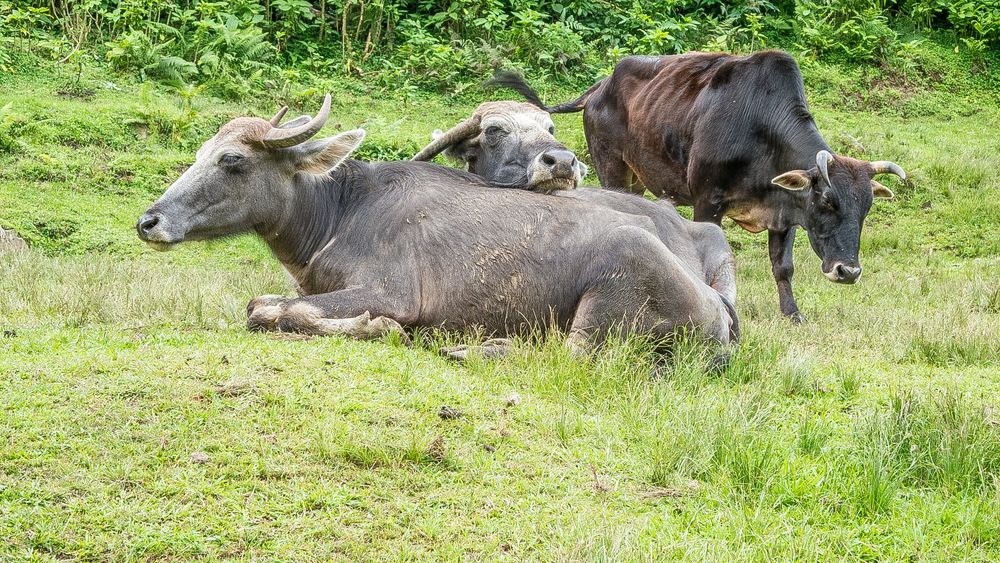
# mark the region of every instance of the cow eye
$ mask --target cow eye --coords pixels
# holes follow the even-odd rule
[[[837,208],[837,204],[835,200],[825,193],[820,197],[820,202],[823,207],[834,212]]]
[[[219,163],[225,166],[232,166],[234,165],[243,159],[243,156],[237,154],[229,153],[225,154],[220,158]]]

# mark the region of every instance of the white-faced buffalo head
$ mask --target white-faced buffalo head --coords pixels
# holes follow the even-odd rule
[[[834,156],[826,150],[820,150],[816,158],[816,166],[807,170],[793,170],[775,177],[771,182],[784,189],[804,193],[804,218],[803,225],[807,231],[812,248],[822,261],[821,270],[829,280],[838,283],[853,284],[860,278],[862,270],[859,260],[860,237],[864,220],[872,205],[874,197],[891,198],[895,196],[887,187],[872,179],[876,175],[890,173],[905,179],[905,172],[897,164],[887,161],[870,162],[843,156]]]
[[[510,101],[482,103],[470,117],[446,132],[436,131],[432,142],[414,156],[413,160],[429,160],[441,153],[464,164],[469,171],[498,186],[525,189],[542,192],[576,188],[587,173],[587,167],[577,159],[575,154],[554,138],[554,125],[548,113],[529,104]]]
[[[206,240],[255,230],[262,234],[278,229],[288,219],[286,207],[297,173],[321,174],[332,170],[351,154],[364,139],[364,130],[348,131],[330,138],[308,141],[321,129],[328,118],[331,100],[328,94],[318,114],[312,118],[304,116],[279,126],[288,107],[282,108],[270,121],[252,117],[237,118],[222,126],[215,136],[203,144],[196,154],[195,161],[137,221],[138,237],[160,251],[187,240]]]

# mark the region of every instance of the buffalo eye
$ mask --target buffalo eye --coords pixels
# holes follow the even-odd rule
[[[488,137],[497,137],[501,136],[506,135],[506,131],[502,128],[498,126],[491,126],[486,128],[485,132]]]
[[[220,158],[219,163],[224,166],[231,167],[235,165],[240,162],[243,158],[243,156],[237,154],[229,153],[225,154]]]
[[[549,126],[548,128],[548,132],[550,135],[554,135],[554,126]]]

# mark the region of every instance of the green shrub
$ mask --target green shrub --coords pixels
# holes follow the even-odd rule
[[[130,0],[119,2],[103,0],[81,3],[0,0],[0,35],[23,51],[46,51],[53,59],[70,60],[77,49],[93,49],[117,70],[176,85],[187,82],[205,84],[207,93],[233,98],[261,91],[283,66],[370,76],[392,89],[423,88],[440,91],[460,91],[483,80],[496,67],[518,67],[537,77],[581,87],[607,73],[624,54],[668,54],[700,49],[748,52],[768,47],[788,47],[822,60],[852,64],[876,64],[907,76],[919,76],[915,55],[920,41],[902,37],[911,30],[944,31],[952,35],[942,39],[967,50],[974,74],[988,69],[991,49],[1000,41],[1000,0],[910,0],[900,4],[861,0],[741,0],[734,2],[699,0],[609,2],[605,0],[559,0],[551,4],[533,0],[368,1],[286,0],[220,0],[209,2]],[[0,68],[9,69],[15,59],[0,48]]]

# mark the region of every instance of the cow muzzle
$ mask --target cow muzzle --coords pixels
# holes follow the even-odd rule
[[[136,230],[140,239],[156,250],[164,251],[172,248],[182,240],[175,240],[167,231],[164,227],[165,223],[164,217],[160,214],[147,212],[139,218],[136,224]]]
[[[836,262],[828,271],[824,270],[824,275],[831,281],[835,283],[848,284],[854,284],[860,279],[862,272],[861,266],[852,266],[842,262]]]
[[[532,162],[528,170],[529,186],[533,191],[547,192],[572,189],[579,185],[586,173],[586,167],[578,160],[573,152],[563,149],[546,150],[538,155]]]

